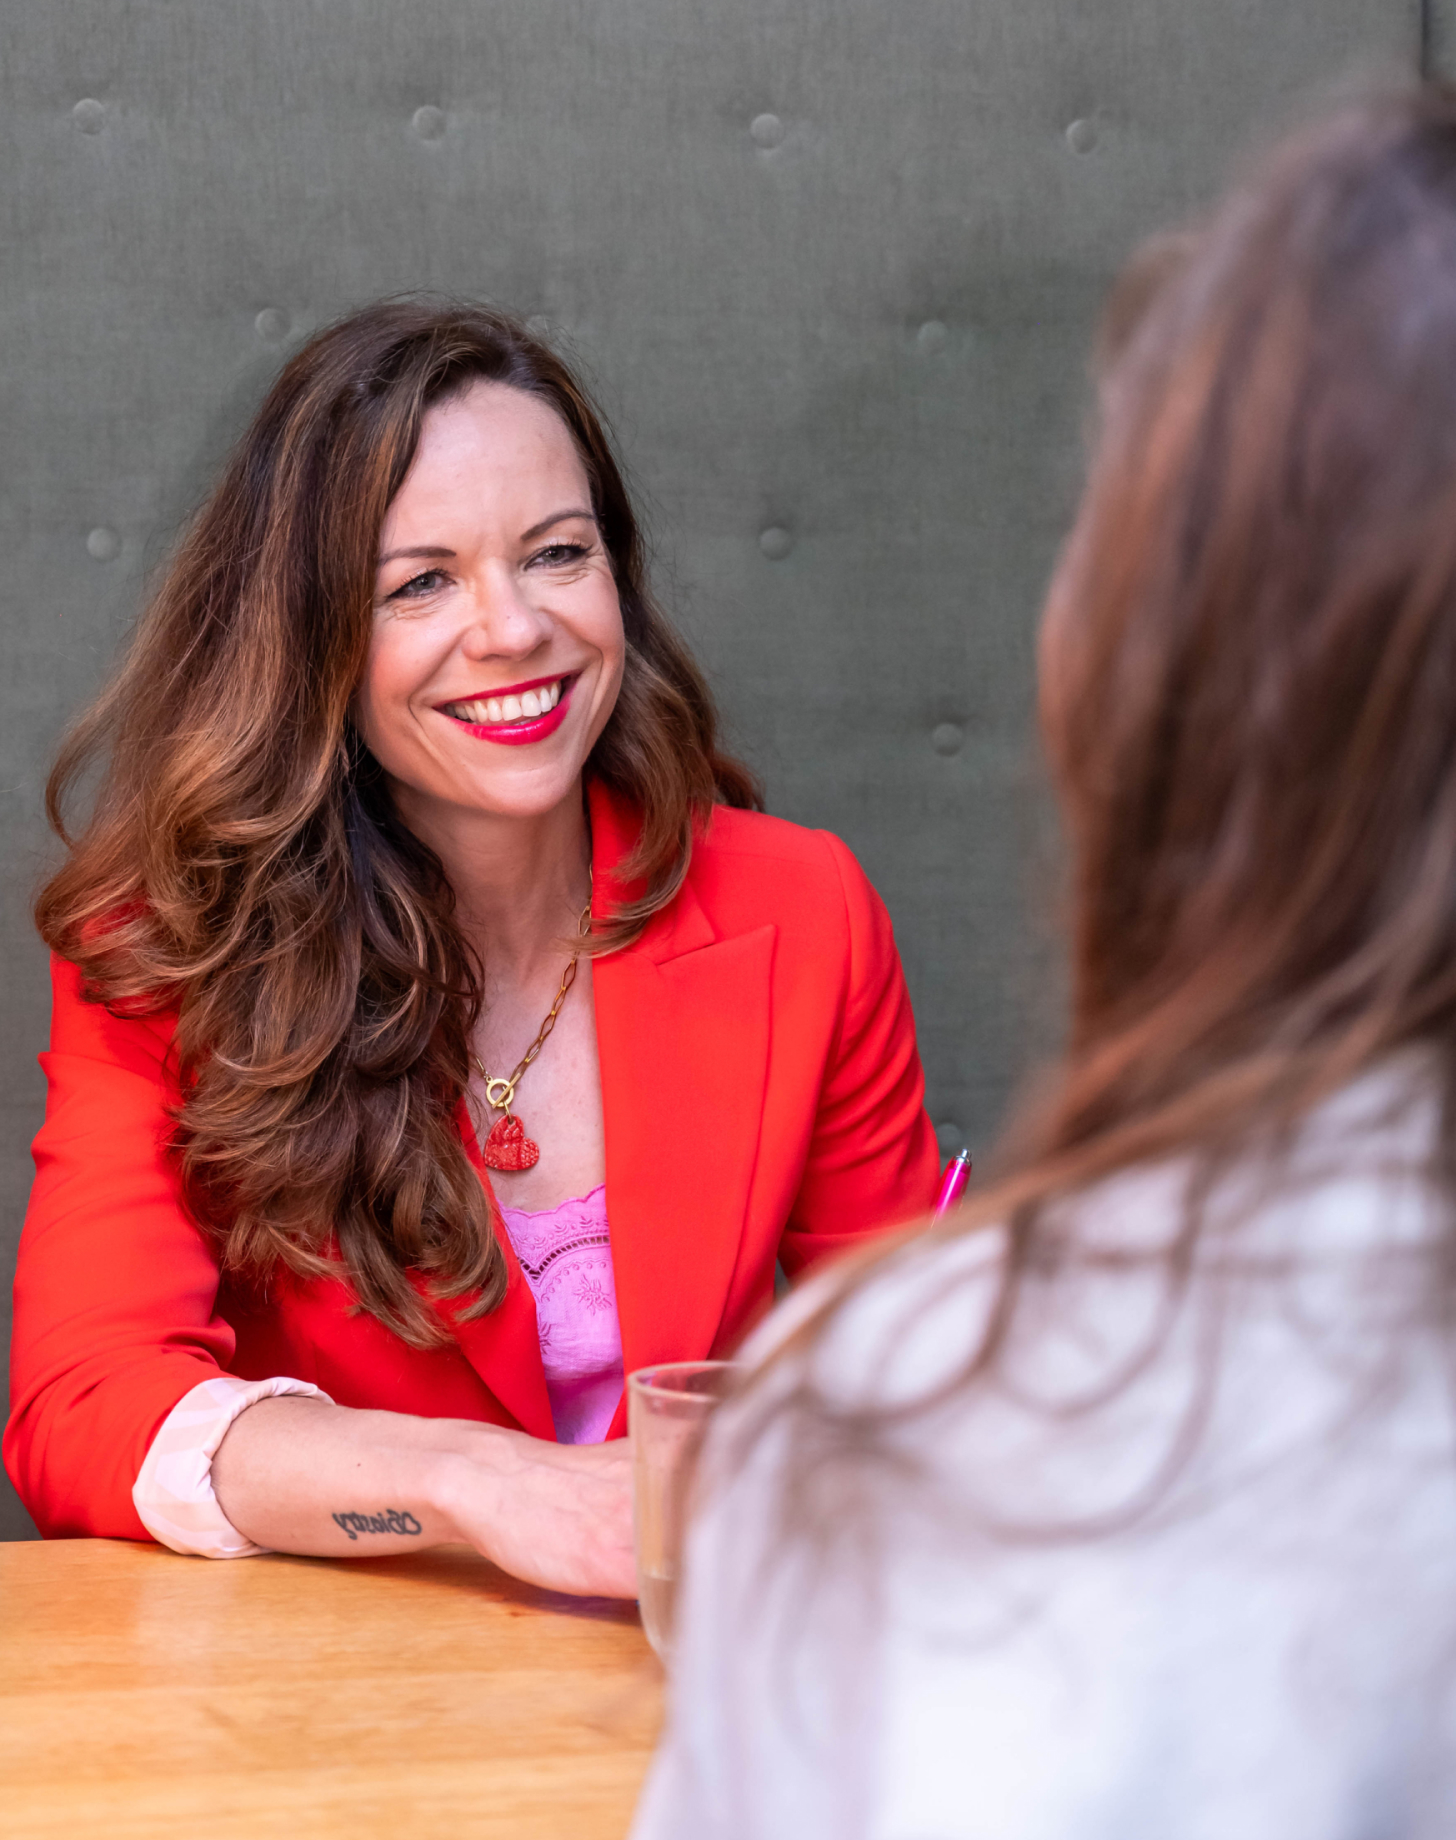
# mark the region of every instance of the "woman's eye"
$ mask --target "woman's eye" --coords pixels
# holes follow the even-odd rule
[[[557,566],[579,560],[590,553],[588,547],[579,543],[562,542],[547,546],[532,559],[550,566]]]
[[[435,591],[446,579],[440,570],[428,570],[409,580],[387,597],[390,601],[405,598],[418,598]]]

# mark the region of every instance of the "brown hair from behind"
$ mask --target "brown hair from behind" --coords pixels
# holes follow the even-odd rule
[[[182,1085],[176,1142],[182,1186],[197,1219],[220,1239],[225,1269],[261,1283],[280,1261],[305,1276],[345,1271],[363,1307],[418,1346],[445,1333],[408,1273],[477,1316],[502,1301],[506,1272],[485,1190],[465,1153],[454,1114],[469,1077],[468,1043],[482,1002],[480,971],[453,920],[453,897],[437,858],[401,825],[349,715],[369,647],[380,528],[414,456],[424,411],[481,377],[535,394],[562,416],[580,452],[619,591],[627,643],[621,694],[587,768],[641,810],[641,840],[620,875],[634,892],[594,930],[594,953],[627,945],[682,885],[697,827],[715,802],[758,804],[753,778],[718,748],[714,705],[696,665],[651,601],[639,528],[601,421],[565,364],[509,315],[471,304],[402,300],[374,304],[318,334],[284,368],[167,569],[116,678],[69,735],[50,780],[46,808],[70,853],[37,899],[36,922],[50,947],[79,968],[88,996],[122,1013],[174,1012]],[[89,818],[73,841],[63,811],[79,779],[98,760],[105,767]]]
[[[1100,432],[1089,484],[1048,601],[1042,637],[1041,722],[1069,843],[1072,1010],[1069,1044],[1006,1134],[992,1181],[940,1231],[954,1237],[1002,1222],[1008,1247],[986,1333],[931,1398],[844,1406],[817,1391],[810,1368],[767,1403],[803,1442],[784,1462],[802,1476],[832,1425],[835,1450],[874,1452],[880,1430],[986,1381],[1020,1335],[1028,1276],[1054,1280],[1069,1254],[1054,1203],[1133,1166],[1179,1159],[1191,1174],[1187,1219],[1166,1250],[1170,1311],[1189,1275],[1209,1187],[1237,1158],[1263,1147],[1275,1155],[1313,1105],[1398,1048],[1424,1043],[1443,1081],[1447,1138],[1434,1174],[1456,1198],[1456,346],[1456,93],[1435,88],[1353,104],[1289,141],[1207,221],[1179,239],[1160,239],[1113,298],[1103,343]],[[876,1272],[884,1253],[864,1258],[784,1345],[782,1359],[816,1342]],[[1456,1246],[1450,1233],[1430,1303],[1449,1318]]]

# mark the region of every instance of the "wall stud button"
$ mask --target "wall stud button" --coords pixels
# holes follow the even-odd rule
[[[116,532],[104,527],[98,527],[91,530],[86,539],[86,547],[90,557],[99,562],[108,562],[113,560],[120,554],[121,542]]]
[[[431,141],[437,140],[443,136],[446,125],[446,117],[441,109],[432,105],[426,105],[417,109],[412,116],[411,125],[416,136],[422,140]]]
[[[100,101],[92,97],[77,101],[72,110],[73,121],[80,131],[89,134],[96,134],[102,131],[106,117],[106,106]]]
[[[289,328],[288,316],[281,310],[275,307],[268,307],[260,311],[255,318],[254,325],[258,337],[268,344],[279,344],[287,335]]]
[[[763,113],[754,118],[750,126],[750,135],[758,147],[766,150],[778,147],[784,139],[785,130],[781,119],[772,113]]]
[[[960,725],[952,722],[946,722],[938,725],[933,729],[930,737],[932,746],[937,753],[946,757],[953,756],[961,750],[965,740],[964,730]]]
[[[965,1146],[965,1136],[959,1124],[948,1121],[935,1125],[935,1132],[939,1148],[944,1155],[952,1156]]]
[[[781,561],[789,555],[793,547],[793,538],[789,531],[779,526],[771,526],[761,533],[759,543],[761,551],[766,558],[772,561]]]
[[[1095,149],[1099,137],[1096,123],[1092,119],[1080,118],[1071,123],[1066,129],[1065,136],[1068,147],[1077,155],[1086,155]]]
[[[933,355],[944,349],[948,339],[948,330],[945,324],[938,320],[933,319],[927,321],[920,326],[916,335],[916,341],[919,351],[925,355]]]

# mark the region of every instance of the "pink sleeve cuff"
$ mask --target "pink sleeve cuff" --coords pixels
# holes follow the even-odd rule
[[[263,1398],[293,1394],[334,1402],[315,1385],[283,1376],[252,1382],[220,1374],[197,1385],[182,1398],[158,1428],[131,1491],[138,1516],[152,1538],[175,1551],[216,1559],[250,1556],[270,1550],[251,1543],[230,1524],[217,1501],[211,1482],[211,1460],[236,1416]]]

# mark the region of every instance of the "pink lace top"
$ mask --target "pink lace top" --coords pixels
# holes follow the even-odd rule
[[[553,1209],[535,1213],[501,1206],[504,1224],[536,1304],[540,1346],[558,1442],[576,1444],[603,1441],[624,1389],[623,1361],[604,1187],[600,1185],[587,1196],[568,1200]]]

